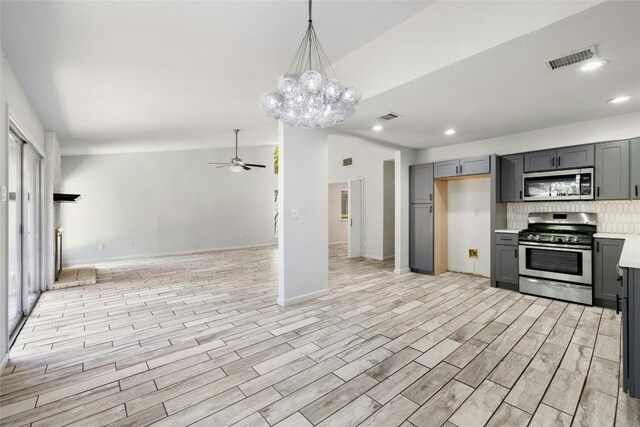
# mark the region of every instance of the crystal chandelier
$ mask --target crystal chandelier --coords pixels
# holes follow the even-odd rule
[[[313,26],[312,15],[312,0],[308,0],[309,16],[307,30],[286,74],[280,77],[276,90],[264,94],[261,98],[261,109],[270,117],[277,120],[281,119],[285,125],[292,127],[315,128],[324,128],[347,121],[353,116],[361,97],[360,91],[356,87],[343,85],[336,77],[329,60],[320,43]]]

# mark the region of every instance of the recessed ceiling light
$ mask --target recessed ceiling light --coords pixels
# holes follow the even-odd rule
[[[623,96],[616,97],[607,101],[609,103],[611,103],[616,104],[625,102],[629,100],[633,96],[625,95]]]
[[[373,125],[372,130],[378,132],[383,130],[383,127],[379,119],[374,126]]]
[[[445,133],[447,135],[454,135],[456,132],[456,130],[452,128],[445,130],[444,134]]]
[[[605,59],[599,58],[595,58],[585,63],[580,69],[582,71],[592,71],[598,69],[607,64],[608,64],[609,61]]]

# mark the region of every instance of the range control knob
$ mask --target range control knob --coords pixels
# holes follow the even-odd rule
[[[563,238],[559,237],[554,240],[558,243],[562,243],[563,242]]]
[[[577,243],[578,242],[578,238],[576,236],[572,236],[574,237],[571,237],[569,241],[573,243]]]
[[[533,234],[529,234],[527,238],[528,240],[532,240],[534,239],[534,235]]]
[[[540,239],[540,235],[535,235],[534,238],[535,241],[539,241]]]

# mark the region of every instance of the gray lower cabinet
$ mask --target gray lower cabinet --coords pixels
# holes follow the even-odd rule
[[[523,154],[514,154],[516,155],[501,156],[501,202],[513,202],[522,201],[523,197]]]
[[[624,268],[623,272],[622,295],[621,301],[622,311],[621,324],[622,322],[623,363],[621,374],[623,378],[623,390],[632,397],[640,398],[640,269],[634,269]]]
[[[410,166],[410,203],[433,203],[433,163],[425,164]]]
[[[525,153],[524,158],[524,172],[534,172],[552,170],[556,168],[556,157],[557,153],[555,149],[551,150],[548,150],[532,152]]]
[[[620,239],[605,239],[599,238],[595,240],[595,249],[593,257],[594,264],[593,267],[594,274],[593,278],[594,296],[594,301],[596,305],[600,305],[611,308],[614,308],[616,304],[616,299],[620,291],[620,283],[618,279],[617,265],[621,255],[624,241]]]
[[[517,285],[519,277],[518,256],[518,245],[504,245],[496,244],[496,281],[511,284]]]
[[[439,162],[434,163],[434,178],[439,178],[454,177],[458,175],[460,163],[459,159],[454,160]]]
[[[595,196],[597,200],[628,199],[630,195],[629,186],[629,140],[596,143],[595,154]]]
[[[425,273],[433,273],[434,269],[434,244],[433,221],[434,216],[433,209],[433,204],[410,204],[410,219],[409,260],[410,268],[415,271]]]
[[[480,156],[482,157],[477,157],[460,159],[459,175],[462,176],[484,174],[490,173],[490,156]]]
[[[630,159],[631,189],[631,199],[640,199],[640,138],[630,140]]]
[[[578,168],[593,167],[595,163],[595,148],[594,144],[574,146],[557,149],[556,158],[556,165],[557,169],[569,169]]]

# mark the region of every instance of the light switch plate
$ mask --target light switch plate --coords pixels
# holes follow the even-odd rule
[[[7,200],[7,187],[4,185],[2,185],[1,196],[1,200],[2,202],[6,202]]]
[[[292,220],[296,220],[300,219],[300,209],[296,209],[291,209],[290,217]]]

